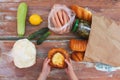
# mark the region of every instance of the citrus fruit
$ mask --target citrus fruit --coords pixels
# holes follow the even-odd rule
[[[32,14],[29,18],[29,22],[33,25],[38,25],[43,21],[41,17],[42,16],[40,16],[37,14]]]

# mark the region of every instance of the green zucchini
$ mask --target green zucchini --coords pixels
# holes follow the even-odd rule
[[[25,33],[25,25],[27,12],[27,4],[23,2],[19,4],[17,12],[17,30],[18,36],[22,37]]]
[[[28,39],[31,40],[39,36],[39,35],[43,35],[45,33],[49,30],[47,26],[46,28],[39,29],[39,30],[33,33],[28,36]]]
[[[45,39],[52,33],[49,31],[47,32],[39,38],[38,37],[37,44],[37,45],[41,44],[44,40],[45,42]]]

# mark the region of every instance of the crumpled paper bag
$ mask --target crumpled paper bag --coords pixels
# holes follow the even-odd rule
[[[116,23],[115,21],[105,17],[104,16],[96,15],[93,14],[92,19],[91,31],[90,34],[87,47],[85,54],[84,61],[93,62],[99,62],[107,64],[114,66],[120,66],[120,24]]]

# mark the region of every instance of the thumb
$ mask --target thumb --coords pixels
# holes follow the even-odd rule
[[[48,64],[50,61],[50,59],[48,59],[46,63]]]
[[[69,66],[70,64],[66,58],[65,61]]]

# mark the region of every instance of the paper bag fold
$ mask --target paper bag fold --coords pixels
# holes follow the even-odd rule
[[[97,62],[99,62],[107,64],[114,66],[120,66],[120,25],[118,24],[114,21],[103,16],[95,15],[93,13],[92,22],[91,30],[88,43],[87,48],[85,54],[84,61]]]

